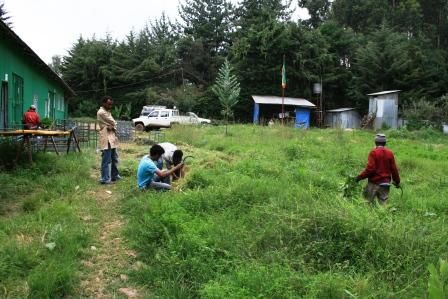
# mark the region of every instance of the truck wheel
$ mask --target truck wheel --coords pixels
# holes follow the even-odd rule
[[[135,126],[135,130],[141,132],[145,130],[145,126],[141,123],[137,123]]]

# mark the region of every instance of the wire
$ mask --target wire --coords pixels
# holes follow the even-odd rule
[[[107,90],[110,90],[119,89],[136,85],[139,85],[143,83],[149,82],[155,79],[164,77],[172,74],[175,73],[181,69],[176,69],[167,73],[152,77],[148,79],[138,82],[128,84],[124,85],[107,88]],[[79,91],[75,91],[75,93],[79,93],[96,92],[102,91],[105,89],[101,88],[100,89],[84,90]]]

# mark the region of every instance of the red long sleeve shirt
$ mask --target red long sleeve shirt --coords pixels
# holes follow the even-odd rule
[[[390,183],[392,178],[395,183],[400,183],[400,178],[398,170],[396,166],[394,155],[392,151],[382,146],[378,146],[369,153],[367,165],[365,169],[358,177],[359,181],[366,178],[371,182],[375,184]]]
[[[36,127],[38,126],[40,122],[40,118],[36,111],[30,109],[26,112],[25,113],[23,119],[24,124],[30,128]]]

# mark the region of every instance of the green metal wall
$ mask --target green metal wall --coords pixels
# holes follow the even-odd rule
[[[67,119],[67,114],[68,104],[64,97],[64,90],[60,83],[50,78],[42,68],[37,66],[36,62],[10,41],[5,41],[5,36],[0,36],[0,83],[7,84],[8,94],[7,98],[8,102],[7,113],[7,127],[12,128],[20,127],[23,113],[28,109],[31,104],[37,104],[37,110],[42,119],[48,117],[55,119]],[[23,91],[23,102],[14,106],[14,99],[20,96]],[[0,114],[0,128],[4,127],[4,122]],[[5,108],[2,104],[0,99],[0,112]],[[23,82],[22,91],[20,81]],[[49,104],[50,100],[53,103]]]

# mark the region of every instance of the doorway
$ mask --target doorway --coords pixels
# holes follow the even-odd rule
[[[2,81],[1,85],[0,96],[0,129],[6,129],[8,126],[8,82],[6,81]]]
[[[48,92],[49,102],[49,106],[48,117],[52,120],[56,119],[55,118],[55,93],[51,91]]]
[[[13,74],[13,86],[12,109],[12,117],[11,122],[14,127],[18,127],[21,125],[22,121],[22,117],[24,112],[23,107],[23,96],[24,87],[23,78],[15,74]]]

